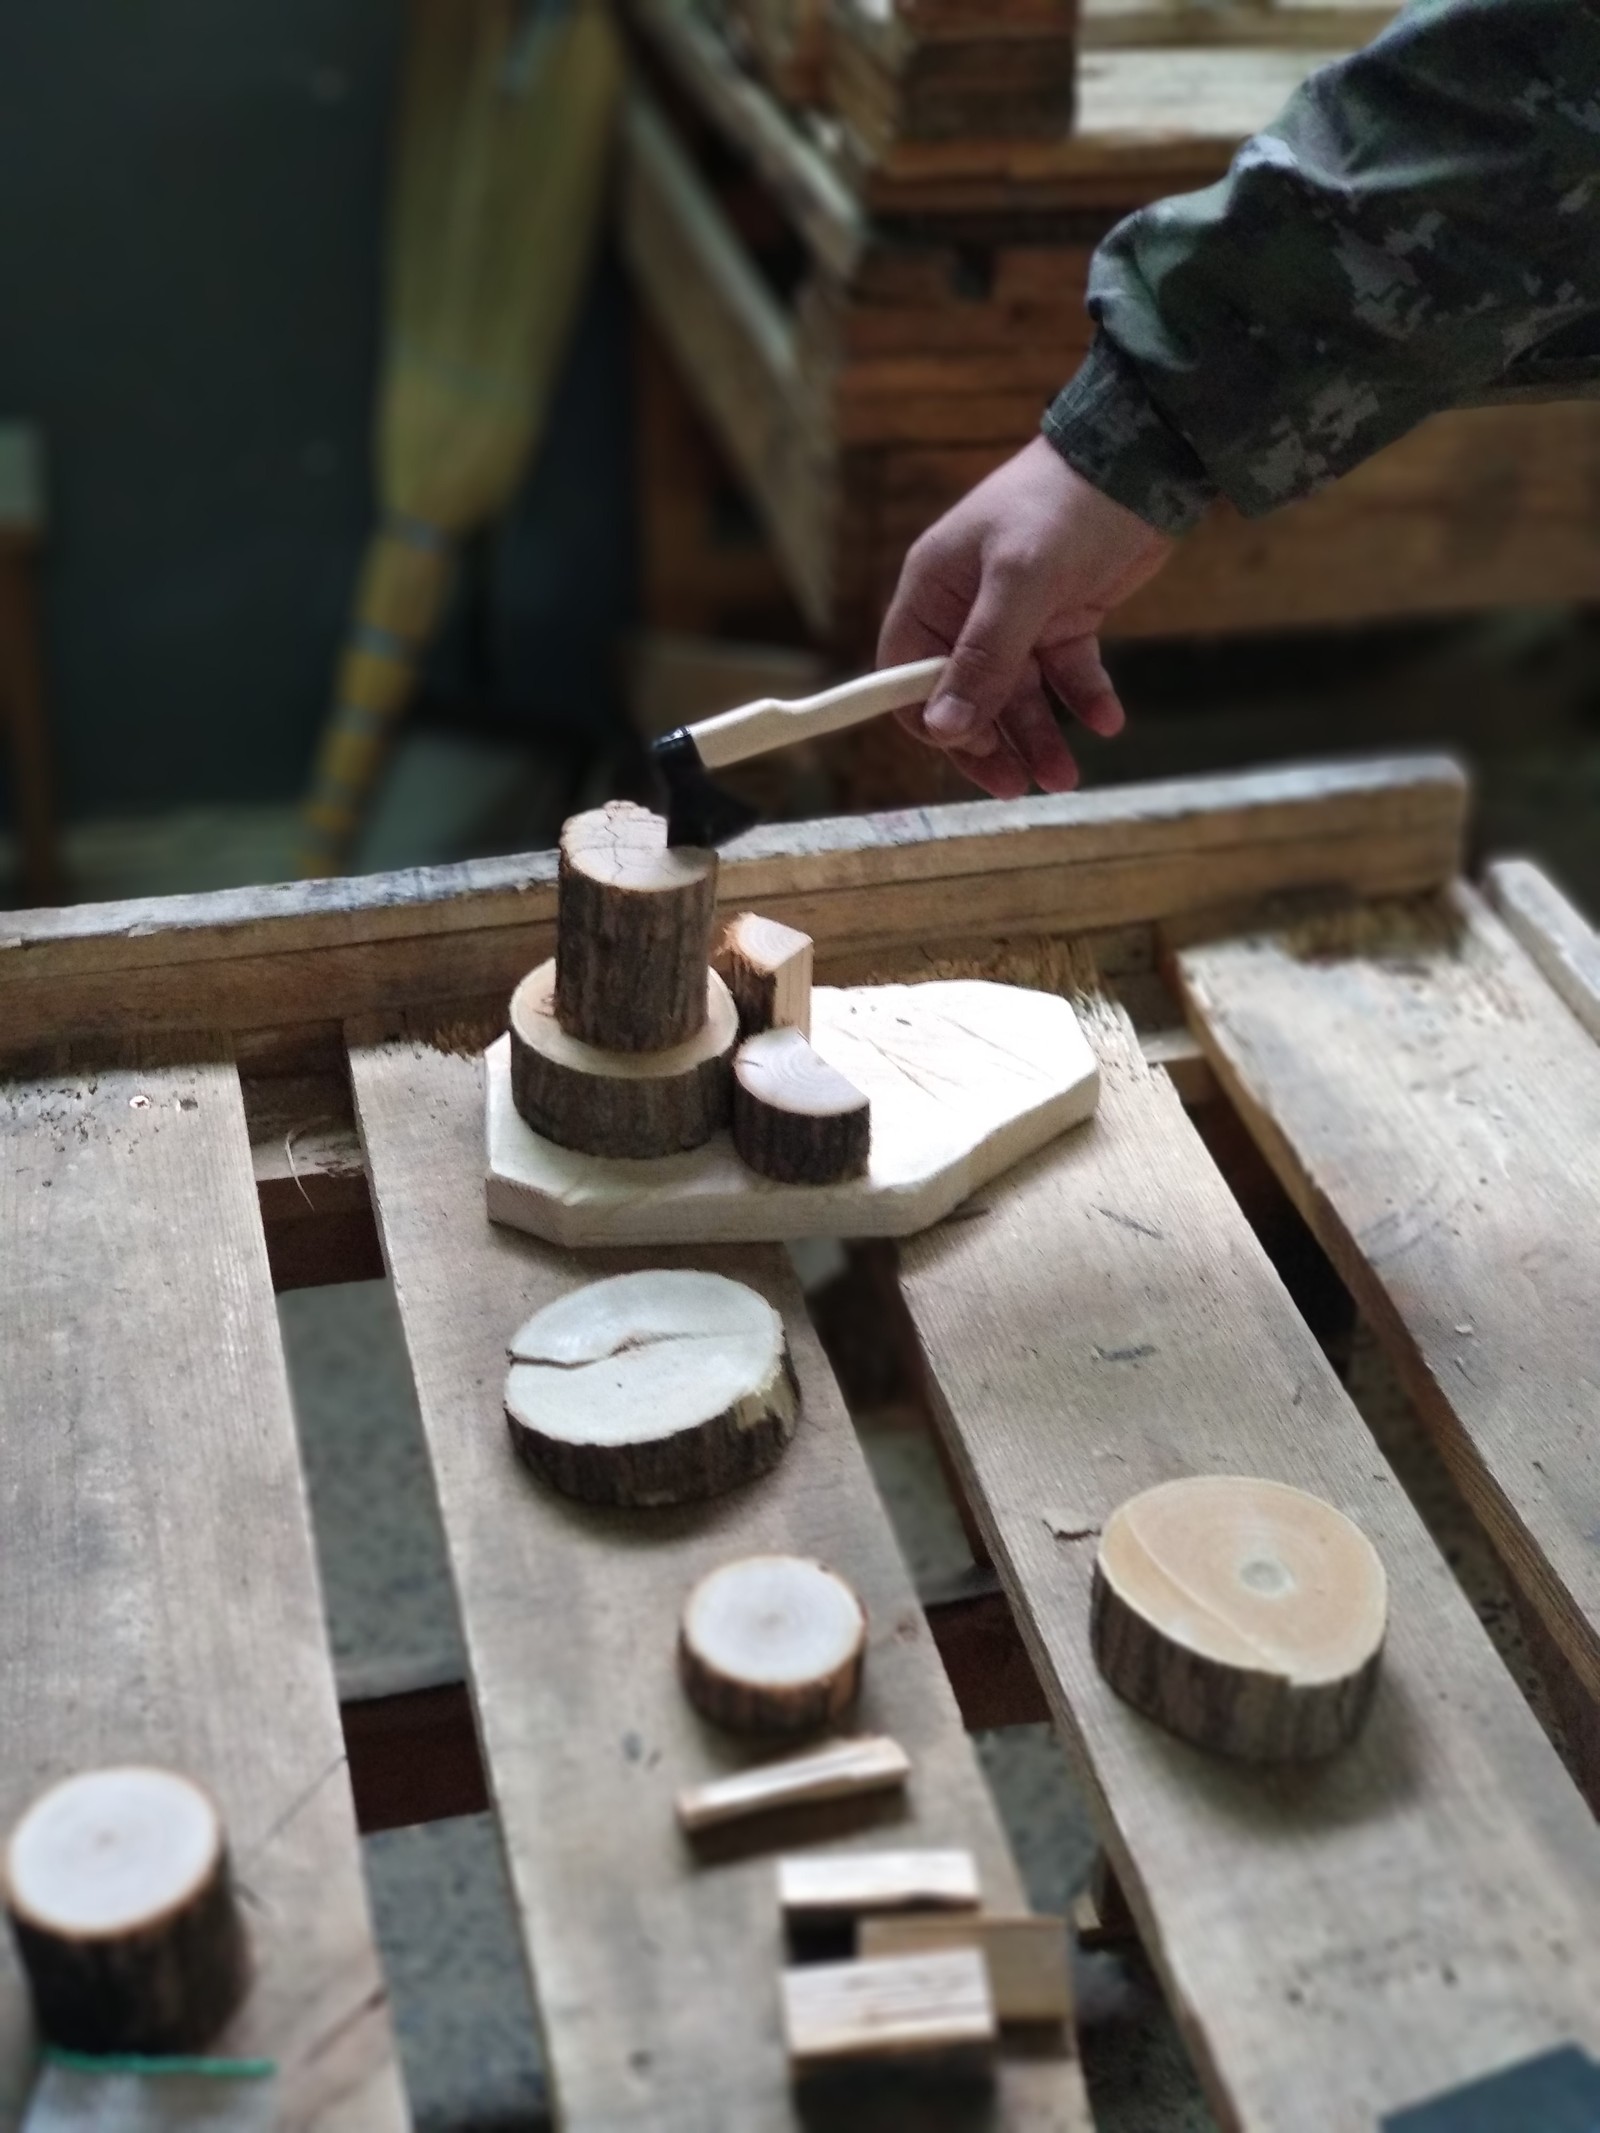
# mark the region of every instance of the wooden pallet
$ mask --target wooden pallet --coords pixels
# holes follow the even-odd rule
[[[561,2124],[582,2130],[797,2127],[779,2039],[771,1856],[748,1843],[699,1863],[674,1831],[672,1794],[731,1760],[686,1713],[662,1639],[691,1580],[726,1554],[780,1545],[827,1557],[860,1585],[875,1625],[865,1720],[907,1745],[915,1775],[893,1839],[972,1848],[991,1904],[1015,1906],[1016,1876],[963,1727],[1051,1715],[1079,1765],[1113,1866],[1223,2122],[1246,2129],[1359,2128],[1434,2091],[1568,2039],[1600,2047],[1600,1834],[1199,1136],[1224,1146],[1231,1099],[1374,1320],[1544,1632],[1569,1715],[1594,1721],[1596,1694],[1593,1120],[1600,1103],[1600,945],[1525,864],[1490,875],[1505,925],[1457,881],[1467,792],[1452,764],[1417,758],[760,831],[727,855],[721,893],[807,928],[825,980],[1001,974],[1068,993],[1092,1035],[1104,1083],[1099,1114],[913,1245],[871,1313],[905,1339],[995,1570],[919,1605],[782,1253],[676,1254],[757,1283],[786,1317],[807,1411],[789,1458],[763,1483],[703,1508],[614,1517],[548,1496],[508,1458],[498,1400],[507,1330],[603,1266],[489,1225],[482,1210],[482,1053],[515,978],[549,951],[554,855],[342,882],[10,916],[0,945],[5,1351],[0,1820],[61,1771],[126,1753],[181,1763],[216,1789],[249,1887],[260,1982],[225,2045],[278,2060],[296,2127],[399,2126],[405,2117],[357,1869],[356,1829],[493,1806],[503,1835]],[[1205,1469],[1260,1472],[1311,1487],[1354,1513],[1381,1549],[1392,1585],[1392,1639],[1373,1722],[1336,1765],[1285,1778],[1219,1764],[1157,1732],[1108,1693],[1088,1658],[1092,1533],[1117,1501],[1149,1481]],[[376,1272],[393,1276],[462,1610],[471,1677],[346,1704],[341,1741],[270,1290]],[[1075,2060],[1008,2055],[991,2103],[963,2127],[1088,2127]],[[0,1955],[0,2118],[14,2123],[34,2067],[22,1984]],[[1205,1055],[1184,1041],[1155,963],[1166,955]],[[870,1843],[876,1814],[835,1833]]]
[[[1319,54],[1301,45],[1146,45],[1082,55],[1076,129],[1056,140],[1002,142],[983,171],[961,168],[970,143],[904,140],[870,172],[853,168],[741,67],[713,25],[677,0],[630,0],[646,77],[628,119],[620,212],[624,250],[651,325],[755,504],[810,627],[847,660],[867,657],[909,543],[1036,430],[1042,410],[1089,345],[1084,296],[1092,246],[1132,206],[1218,177],[1241,139],[1268,121]],[[1216,634],[1589,597],[1600,574],[1600,537],[1589,502],[1600,461],[1600,408],[1560,402],[1471,408],[1437,416],[1318,497],[1256,522],[1220,507],[1112,621],[1118,636]]]

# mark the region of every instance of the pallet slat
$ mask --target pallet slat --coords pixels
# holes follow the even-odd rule
[[[1600,2037],[1600,1841],[1589,1815],[1287,1295],[1164,1078],[1144,1065],[1122,1014],[1091,990],[1080,994],[1105,1077],[1097,1119],[983,1197],[974,1215],[904,1247],[904,1289],[940,1393],[946,1432],[1057,1717],[1084,1764],[1109,1849],[1223,2123],[1284,2133],[1305,2126],[1308,2096],[1328,2133],[1356,2133],[1391,2109],[1558,2042]],[[1162,1733],[1118,1701],[1093,1668],[1087,1629],[1095,1534],[1115,1505],[1145,1486],[1192,1471],[1257,1472],[1320,1492],[1356,1518],[1380,1549],[1391,1581],[1391,1638],[1375,1715],[1355,1748],[1323,1769],[1269,1774],[1228,1766]]]
[[[1600,940],[1586,919],[1537,866],[1527,860],[1511,859],[1494,863],[1485,871],[1485,893],[1493,908],[1573,1014],[1596,1040],[1600,1040]]]
[[[984,802],[758,829],[724,853],[718,888],[722,910],[756,907],[814,936],[820,982],[832,982],[829,959],[872,944],[980,931],[1086,929],[1144,923],[1215,901],[1335,882],[1368,897],[1442,885],[1457,868],[1467,806],[1466,778],[1448,757],[1418,756],[1178,780],[1006,803]],[[8,914],[0,934],[0,1045],[10,1052],[72,1036],[220,1026],[238,1033],[307,1025],[307,1039],[327,1036],[329,1019],[509,991],[525,972],[553,951],[557,855],[544,853],[355,879]]]
[[[749,2130],[798,2127],[779,2030],[780,1947],[771,1858],[797,1840],[791,1818],[779,1817],[752,1850],[699,1867],[673,1821],[675,1794],[746,1759],[695,1718],[677,1684],[672,1648],[682,1596],[704,1571],[732,1556],[771,1549],[815,1555],[837,1567],[863,1596],[873,1626],[858,1727],[894,1736],[913,1758],[909,1793],[807,1818],[803,1837],[969,1845],[980,1855],[985,1891],[1010,1904],[1018,1887],[997,1820],[867,1471],[786,1264],[775,1250],[704,1259],[763,1289],[784,1312],[804,1392],[805,1419],[781,1466],[763,1483],[708,1504],[655,1513],[598,1513],[548,1494],[512,1460],[501,1409],[505,1339],[528,1313],[619,1259],[585,1263],[487,1223],[483,1207],[481,1061],[368,1029],[352,1031],[352,1069],[359,1118],[450,1543],[482,1739],[542,2013],[546,2051],[564,2126],[697,2133],[713,2122]],[[1087,2126],[1076,2064],[1060,2059],[1006,2062],[990,2126],[1062,2130]]]
[[[6,1508],[0,1599],[8,1636],[0,1674],[0,1826],[8,1827],[43,1784],[84,1765],[138,1759],[179,1767],[213,1790],[225,1817],[257,1967],[254,1989],[217,2048],[279,2062],[283,2123],[323,2133],[362,2133],[405,2124],[382,1983],[371,1941],[287,1382],[255,1202],[237,1073],[219,1044],[194,1044],[178,1056],[149,1052],[0,1091],[0,1350],[0,1424]],[[33,2068],[27,2001],[7,1936],[0,1947],[0,2123],[16,2125]]]
[[[1389,1346],[1473,1509],[1592,1697],[1600,1697],[1600,1459],[1595,1302],[1600,1293],[1600,1053],[1513,940],[1469,889],[1421,905],[1372,906],[1287,929],[1181,949],[1175,963],[1186,1006],[1220,1079],[1350,1288]]]

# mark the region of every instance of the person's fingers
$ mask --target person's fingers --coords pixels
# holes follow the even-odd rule
[[[981,754],[964,749],[949,749],[950,760],[968,780],[990,796],[1000,799],[1018,798],[1030,791],[1031,781],[1029,771],[1014,746],[997,727],[986,730],[985,738],[992,738],[993,746],[988,752]]]
[[[1018,688],[1031,657],[1038,620],[1033,600],[1019,587],[1015,571],[989,567],[985,572],[936,694],[924,711],[924,730],[944,746],[960,745],[970,751],[970,735],[995,723]]]
[[[999,732],[1009,740],[1036,784],[1045,792],[1072,791],[1079,782],[1078,766],[1062,733],[1056,716],[1039,683],[1032,682],[1011,701],[1000,721]]]
[[[1109,738],[1121,731],[1127,720],[1124,709],[1101,659],[1098,640],[1090,634],[1039,647],[1036,655],[1042,676],[1070,713],[1092,732]]]

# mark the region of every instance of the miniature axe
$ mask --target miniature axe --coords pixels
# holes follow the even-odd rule
[[[664,735],[651,747],[668,795],[668,846],[719,846],[757,820],[755,809],[719,787],[708,773],[801,740],[838,732],[883,714],[928,701],[935,691],[947,661],[939,657],[883,670],[794,700],[762,699]]]

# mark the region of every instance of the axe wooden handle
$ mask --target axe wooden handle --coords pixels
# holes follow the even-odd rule
[[[944,658],[934,658],[880,671],[795,700],[761,699],[688,728],[703,765],[711,770],[811,738],[842,730],[883,714],[929,700],[947,663]]]

